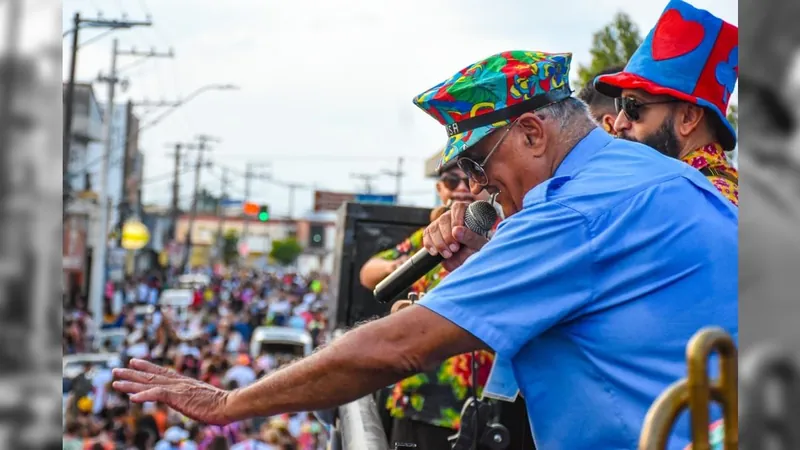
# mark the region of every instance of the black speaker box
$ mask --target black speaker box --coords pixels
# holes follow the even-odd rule
[[[361,285],[359,278],[360,271],[365,262],[377,253],[393,247],[422,227],[429,225],[431,210],[427,208],[371,204],[353,203],[349,202],[343,204],[337,211],[337,231],[334,254],[334,269],[332,279],[332,303],[329,318],[332,322],[332,329],[351,327],[357,322],[388,314],[391,304],[383,304],[375,301],[372,292]]]

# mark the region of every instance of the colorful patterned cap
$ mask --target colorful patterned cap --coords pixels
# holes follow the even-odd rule
[[[725,128],[720,130],[722,145],[725,150],[732,150],[736,143],[736,132],[726,117],[727,107],[738,78],[738,28],[718,18],[707,11],[698,9],[682,0],[671,0],[658,22],[631,58],[623,72],[598,76],[594,82],[597,90],[607,96],[619,97],[623,89],[641,89],[653,95],[666,95],[708,108],[718,116]]]
[[[556,54],[533,51],[507,51],[487,58],[461,70],[446,80],[414,98],[414,103],[446,128],[448,138],[437,170],[442,170],[453,163],[459,155],[496,129],[506,125],[523,114],[566,99],[571,95],[568,77],[572,53],[560,53]]]

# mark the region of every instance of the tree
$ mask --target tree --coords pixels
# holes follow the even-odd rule
[[[294,263],[303,250],[302,246],[293,238],[286,238],[288,239],[272,241],[272,249],[269,256],[275,261],[284,266],[288,266]]]
[[[223,237],[222,258],[226,265],[230,265],[237,261],[239,257],[238,242],[239,244],[239,234],[234,230],[228,230]]]
[[[727,116],[728,121],[732,124],[733,128],[738,131],[738,105],[733,103],[729,104],[729,110]]]
[[[594,33],[592,47],[590,51],[592,58],[591,63],[587,66],[580,65],[578,69],[579,83],[581,88],[592,80],[595,74],[609,67],[617,65],[626,65],[629,59],[642,43],[643,41],[638,28],[626,13],[618,12],[611,23]]]

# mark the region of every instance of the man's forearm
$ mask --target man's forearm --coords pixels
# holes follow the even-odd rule
[[[289,412],[311,411],[333,407],[352,401],[420,371],[416,363],[407,361],[386,346],[380,338],[380,326],[373,322],[348,333],[325,348],[262,379],[249,387],[230,392],[227,403],[228,417],[235,421],[253,417],[260,417]]]

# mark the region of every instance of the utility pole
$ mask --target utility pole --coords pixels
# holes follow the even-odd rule
[[[396,202],[399,203],[399,201],[401,190],[401,184],[402,178],[405,174],[402,169],[404,158],[399,156],[397,163],[397,167],[395,171],[384,170],[382,173],[389,176],[395,178],[396,185],[395,190],[395,194]]]
[[[295,193],[296,189],[303,186],[302,185],[293,183],[289,183],[286,185],[289,190],[289,219],[293,219],[294,215]]]
[[[170,227],[168,235],[170,241],[174,241],[176,238],[176,227],[178,220],[180,209],[179,201],[180,195],[180,180],[182,156],[183,156],[182,149],[189,149],[194,148],[192,144],[178,142],[174,143],[166,144],[170,147],[174,148],[174,153],[168,153],[167,156],[173,156],[174,160],[174,165],[172,189],[172,195],[170,213]]]
[[[108,77],[101,77],[100,80],[108,85],[108,95],[106,107],[104,113],[104,125],[103,129],[104,147],[102,156],[101,179],[99,186],[99,200],[100,218],[95,236],[91,272],[90,304],[94,323],[95,331],[99,331],[103,317],[103,298],[107,256],[109,211],[107,207],[108,201],[108,176],[109,160],[112,144],[112,126],[115,92],[116,84],[120,81],[117,76],[118,39],[113,40],[110,70]]]
[[[200,176],[202,168],[208,166],[203,160],[204,152],[211,150],[207,147],[208,142],[219,142],[219,140],[210,136],[204,135],[197,136],[198,143],[196,149],[198,152],[195,168],[195,176],[188,228],[186,234],[186,244],[183,258],[180,269],[180,273],[184,273],[189,262],[192,250],[192,232],[197,213],[198,199],[200,184]]]
[[[228,194],[227,193],[229,180],[228,176],[229,170],[227,167],[222,167],[221,190],[220,194],[217,215],[218,213],[218,221],[217,242],[218,260],[224,262],[225,257],[224,252],[225,237],[224,234],[225,213],[223,203],[227,198]]]
[[[133,206],[128,203],[128,179],[131,168],[131,160],[134,154],[138,149],[133,144],[134,141],[138,142],[138,123],[135,130],[131,123],[134,116],[133,111],[134,103],[129,99],[126,106],[126,119],[125,142],[122,157],[122,169],[121,194],[119,206],[119,216],[118,227],[120,244],[122,239],[121,232],[123,225],[132,211]],[[174,58],[174,52],[171,48],[168,52],[160,53],[152,49],[148,52],[141,52],[132,47],[130,50],[117,50],[117,56],[128,56],[148,58]]]
[[[128,29],[139,26],[152,26],[151,20],[143,21],[130,21],[125,19],[119,20],[108,20],[100,18],[92,19],[82,18],[79,13],[75,13],[73,20],[73,29],[66,33],[72,32],[72,45],[70,63],[69,76],[65,92],[64,105],[63,148],[63,159],[62,164],[64,179],[65,193],[68,189],[69,185],[68,180],[68,173],[72,133],[72,126],[74,110],[74,98],[75,82],[77,62],[77,55],[79,48],[79,37],[81,26],[84,25],[94,28],[121,29]],[[64,202],[64,210],[67,202]]]
[[[118,208],[118,222],[117,226],[119,232],[118,243],[121,247],[122,237],[122,229],[128,215],[132,208],[128,201],[127,189],[128,173],[130,170],[131,146],[133,141],[132,136],[133,130],[131,124],[133,113],[133,103],[129,100],[126,105],[125,138],[125,142],[122,154],[122,164],[121,193]]]
[[[362,180],[364,183],[364,194],[372,194],[372,181],[378,177],[378,175],[372,174],[355,174],[351,173],[351,178]]]

